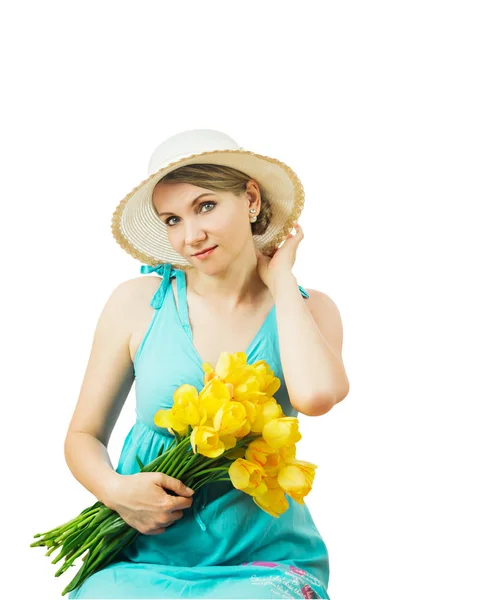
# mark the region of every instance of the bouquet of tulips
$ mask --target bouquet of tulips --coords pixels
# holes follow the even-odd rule
[[[204,386],[200,393],[193,385],[183,384],[174,391],[172,408],[157,411],[153,419],[157,426],[167,429],[176,439],[166,451],[160,448],[157,458],[145,465],[136,457],[141,472],[160,472],[179,479],[187,486],[197,491],[204,484],[219,481],[231,481],[234,487],[248,494],[261,509],[276,518],[290,507],[284,494],[303,505],[303,499],[311,490],[317,465],[296,459],[296,444],[302,437],[298,429],[298,418],[286,417],[273,396],[280,387],[280,381],[263,359],[248,366],[246,353],[240,352],[232,354],[223,352],[215,368],[209,363],[203,363]],[[80,586],[87,577],[110,564],[115,556],[141,533],[124,522],[117,512],[97,502],[69,522],[45,533],[34,535],[41,538],[29,546],[48,546],[47,556],[60,547],[62,551],[52,560],[53,565],[63,558],[64,562],[54,576],[59,576],[74,564],[74,560],[88,551],[76,576],[63,591],[62,596]]]

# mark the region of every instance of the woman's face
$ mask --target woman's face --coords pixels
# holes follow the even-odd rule
[[[252,180],[248,182],[246,191],[239,197],[230,192],[209,190],[189,183],[159,182],[153,190],[152,200],[160,219],[166,225],[169,241],[174,250],[184,257],[192,265],[203,271],[211,272],[223,269],[232,261],[241,255],[242,251],[250,245],[254,255],[249,208],[256,208],[258,215],[260,206],[260,193],[256,182]],[[212,246],[217,246],[213,253],[201,260],[193,255]]]

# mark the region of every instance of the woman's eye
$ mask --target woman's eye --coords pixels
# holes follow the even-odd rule
[[[214,202],[204,202],[200,204],[200,208],[201,208],[206,205],[210,205],[214,206],[217,204]],[[174,224],[172,225],[170,224],[170,220],[172,219],[176,219],[178,217],[168,217],[170,218],[166,219],[165,223],[167,226],[174,226]],[[208,210],[207,212],[209,212]]]

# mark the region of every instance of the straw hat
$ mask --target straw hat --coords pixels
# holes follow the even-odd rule
[[[131,255],[145,264],[154,266],[169,263],[175,268],[184,270],[194,266],[173,249],[168,240],[167,227],[159,217],[152,200],[152,193],[155,186],[166,174],[185,165],[210,163],[232,167],[246,174],[257,181],[269,199],[272,209],[271,222],[263,234],[253,236],[254,246],[270,257],[274,251],[291,232],[303,208],[304,202],[304,190],[299,178],[290,167],[278,160],[243,149],[229,136],[221,132],[209,129],[197,129],[181,132],[163,141],[154,151],[150,158],[148,166],[148,177],[123,198],[113,213],[111,229],[114,237],[121,247]],[[254,222],[257,217],[252,217],[249,221]]]

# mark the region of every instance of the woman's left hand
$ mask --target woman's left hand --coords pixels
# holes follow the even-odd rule
[[[304,237],[304,233],[299,223],[295,223],[296,235],[289,234],[282,246],[275,251],[272,257],[265,256],[260,250],[256,249],[256,255],[258,260],[257,269],[262,280],[269,289],[273,291],[278,281],[286,275],[291,275],[296,256],[297,249],[299,244]]]

